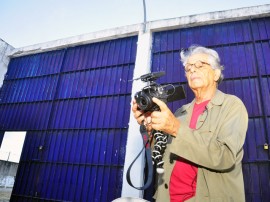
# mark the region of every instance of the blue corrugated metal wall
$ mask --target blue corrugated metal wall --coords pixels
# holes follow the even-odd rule
[[[169,104],[171,109],[175,110],[183,104],[192,100],[194,96],[192,92],[188,89],[183,68],[179,60],[179,51],[184,48],[188,48],[191,44],[198,44],[215,49],[220,55],[222,63],[225,65],[225,79],[219,87],[222,91],[236,95],[242,99],[246,106],[249,114],[249,127],[246,140],[244,147],[245,153],[243,161],[243,167],[246,196],[246,201],[251,202],[265,201],[270,201],[270,171],[270,165],[269,150],[264,150],[264,144],[269,143],[270,133],[270,104],[269,106],[270,95],[270,18],[261,18],[232,22],[167,31],[159,32],[154,34],[152,61],[152,71],[167,71],[166,76],[159,80],[162,83],[180,82],[186,87],[187,99],[185,100]]]
[[[125,149],[130,110],[131,94],[131,83],[127,81],[132,79],[136,53],[137,36],[69,48],[62,50],[27,56],[11,59],[3,86],[0,92],[0,133],[9,130],[27,131],[25,142],[12,194],[11,201],[110,201],[121,196],[122,179],[125,154]]]

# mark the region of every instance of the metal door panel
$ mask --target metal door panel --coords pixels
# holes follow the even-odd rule
[[[263,76],[268,75],[269,78],[270,72],[270,42],[268,41],[266,42],[262,42],[254,44],[256,45],[256,51],[258,52],[257,57],[258,65],[260,69],[260,74]]]
[[[252,118],[254,119],[250,119],[249,122],[247,136],[245,144],[245,151],[246,153],[244,157],[245,162],[250,162],[248,161],[255,162],[258,160],[263,160],[267,161],[268,157],[267,151],[265,150],[264,149],[264,145],[266,141],[265,134],[263,119],[259,118]]]
[[[255,40],[269,40],[270,32],[270,27],[269,29],[270,22],[269,18],[259,18],[261,19],[256,19],[252,20],[252,25],[253,35]]]
[[[1,114],[0,121],[1,130],[29,130],[25,142],[17,178],[11,200],[18,201],[45,200],[62,201],[70,201],[75,200],[88,201],[111,200],[121,195],[122,178],[129,116],[131,88],[132,83],[127,81],[132,79],[136,53],[136,47],[137,36],[69,48],[61,50],[20,57],[11,59],[5,81],[0,93],[1,98],[0,107]],[[100,189],[108,190],[107,194],[100,195]]]

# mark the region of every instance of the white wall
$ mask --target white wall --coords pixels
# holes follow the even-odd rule
[[[10,58],[7,56],[10,51],[14,49],[14,48],[7,43],[1,39],[0,40],[0,89],[3,83],[4,77],[7,71],[7,69]]]
[[[122,197],[143,197],[143,192],[135,189],[128,184],[126,180],[126,174],[129,167],[132,162],[139,153],[143,147],[143,143],[139,125],[134,118],[131,112],[127,140],[125,161],[123,177]],[[134,71],[133,76],[134,79],[138,78],[142,75],[150,72],[151,64],[151,59],[150,61],[151,56],[152,38],[152,33],[148,32],[144,33],[140,32],[138,37],[137,48],[137,52]],[[144,172],[144,152],[133,165],[130,174],[132,184],[136,187],[140,187],[143,186]],[[140,80],[133,81],[132,92],[132,98],[134,98],[135,93],[141,90],[146,84]]]

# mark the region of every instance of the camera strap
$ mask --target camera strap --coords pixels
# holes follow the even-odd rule
[[[151,144],[153,137],[152,135],[150,142],[149,139],[149,138],[145,125],[142,123],[140,126],[140,132],[142,136],[144,146],[142,149],[133,161],[129,167],[127,171],[126,178],[129,185],[138,190],[144,190],[148,188],[151,185],[153,176],[153,167],[151,153]],[[145,148],[146,163],[147,169],[145,169],[149,172],[145,173],[145,176],[147,176],[147,180],[145,184],[141,187],[135,187],[132,183],[130,177],[130,172],[133,165],[138,158],[142,153],[144,150]]]

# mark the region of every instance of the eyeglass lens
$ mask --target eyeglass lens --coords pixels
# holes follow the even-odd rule
[[[193,65],[194,66],[197,68],[201,68],[203,65],[203,63],[201,61],[197,61],[193,64],[187,64],[185,67],[185,71],[188,72],[189,72]]]

